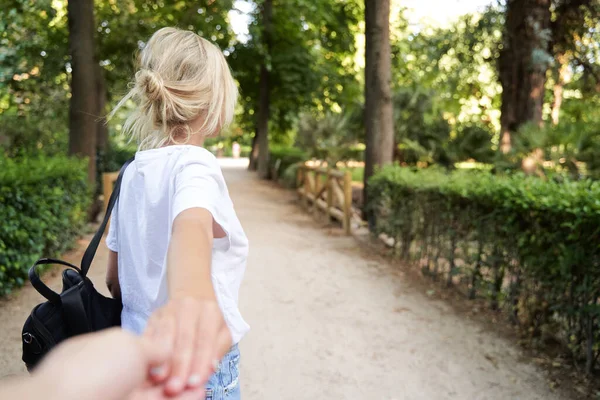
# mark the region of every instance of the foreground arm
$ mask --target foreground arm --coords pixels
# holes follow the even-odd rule
[[[31,378],[20,378],[0,384],[0,399],[34,399],[57,400],[78,400],[82,398],[90,400],[124,400],[138,389],[142,388],[147,379],[148,366],[166,361],[171,352],[168,342],[151,342],[147,338],[141,339],[115,328],[97,333],[78,336],[65,342],[52,351],[34,371]],[[143,399],[158,399],[163,397],[153,397],[149,391],[143,393]],[[118,355],[117,359],[111,354]]]
[[[211,213],[202,208],[191,208],[179,214],[174,221],[167,257],[169,293],[169,303],[153,315],[149,321],[147,334],[152,336],[152,331],[163,325],[164,318],[171,318],[175,321],[174,329],[169,336],[173,342],[175,350],[170,361],[153,370],[153,376],[157,382],[165,382],[165,393],[175,395],[186,389],[202,389],[214,370],[215,364],[224,356],[231,346],[231,337],[216,299],[211,279],[212,238],[224,236],[223,230],[214,223]]]

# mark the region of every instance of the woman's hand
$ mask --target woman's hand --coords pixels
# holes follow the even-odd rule
[[[218,366],[218,363],[229,350],[232,344],[231,335],[215,298],[196,298],[187,296],[172,299],[165,306],[154,313],[149,320],[145,334],[146,338],[160,346],[173,347],[173,352],[168,361],[152,368],[150,372],[151,379],[156,383],[163,383],[165,395],[173,396],[178,395],[185,391],[195,391],[203,388]]]

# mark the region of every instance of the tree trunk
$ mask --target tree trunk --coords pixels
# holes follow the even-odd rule
[[[590,7],[593,0],[571,0],[566,2],[562,2],[558,4],[554,11],[555,17],[551,23],[552,41],[550,48],[553,53],[556,67],[554,72],[555,82],[553,89],[553,100],[551,113],[552,123],[556,126],[559,122],[560,110],[562,103],[564,86],[567,82],[569,73],[569,59],[573,57],[571,50],[576,39],[579,35],[574,27],[583,26],[583,21],[585,18],[585,8]]]
[[[88,157],[88,179],[92,188],[95,186],[96,170],[97,94],[96,68],[94,46],[94,5],[93,0],[67,1],[69,33],[69,40],[72,72],[71,81],[71,93],[69,123],[69,154],[85,157]]]
[[[97,146],[98,153],[105,154],[108,149],[109,141],[109,134],[108,127],[106,123],[106,116],[107,112],[106,108],[107,98],[107,94],[105,80],[102,68],[99,64],[96,64],[97,96],[97,104],[98,110],[96,115],[98,116],[96,129],[97,129]]]
[[[391,95],[391,51],[389,35],[390,0],[365,0],[365,21],[366,25],[365,34],[365,110],[366,144],[364,182],[364,205],[368,205],[368,180],[373,174],[375,167],[392,163],[394,150],[393,109]],[[372,229],[374,222],[373,216],[364,210],[363,217],[368,220]]]
[[[499,64],[499,77],[503,90],[502,95],[501,118],[501,151],[508,152],[511,148],[512,136],[524,123],[531,122],[541,125],[544,94],[545,80],[550,58],[547,50],[549,42],[548,31],[550,27],[550,0],[508,0],[504,33],[504,47],[500,55]]]
[[[270,110],[270,82],[269,84],[270,73],[267,66],[267,58],[270,54],[272,9],[272,0],[265,0],[262,8],[263,32],[263,38],[267,54],[263,59],[260,70],[259,93],[259,107],[258,114],[257,137],[258,158],[257,163],[259,177],[263,179],[268,179],[269,175],[269,155],[268,126]]]
[[[249,163],[248,170],[252,171],[256,171],[257,169],[258,156],[259,152],[258,144],[258,140],[257,140],[259,133],[257,128],[255,128],[255,134],[252,140],[252,147],[249,159]]]

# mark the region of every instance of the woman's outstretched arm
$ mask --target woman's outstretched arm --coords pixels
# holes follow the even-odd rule
[[[148,330],[157,329],[165,318],[173,318],[176,322],[173,330],[169,335],[174,344],[174,351],[170,361],[152,370],[156,382],[165,382],[165,392],[170,395],[177,395],[184,390],[203,387],[214,371],[217,363],[227,352],[232,345],[231,335],[226,325],[217,301],[211,278],[212,243],[214,237],[224,237],[224,231],[214,223],[210,212],[202,208],[190,208],[180,213],[174,220],[167,256],[169,303],[152,316],[148,324]]]

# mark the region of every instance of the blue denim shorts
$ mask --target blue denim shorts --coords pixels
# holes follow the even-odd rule
[[[236,343],[232,348],[223,358],[216,373],[212,375],[206,387],[206,400],[241,400],[241,396],[239,378],[239,368],[240,352]]]

